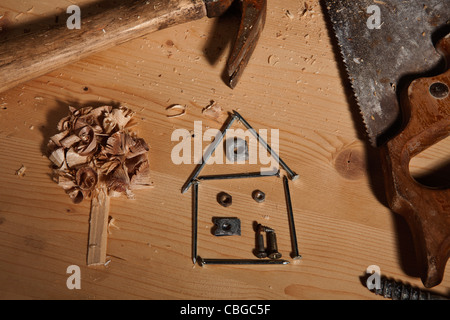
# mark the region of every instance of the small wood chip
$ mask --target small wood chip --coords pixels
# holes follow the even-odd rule
[[[213,119],[218,120],[224,115],[224,112],[222,107],[218,105],[216,101],[211,100],[209,105],[206,106],[202,111],[203,115],[204,115]]]
[[[276,55],[270,55],[268,58],[268,64],[273,65],[271,66],[275,66],[277,63],[278,65],[279,59]]]
[[[294,19],[294,15],[288,10],[286,10],[285,14],[289,19],[293,20]]]
[[[175,114],[167,115],[168,118],[173,118],[182,116],[186,114],[187,107],[179,104],[174,104],[176,105],[172,105],[166,108],[166,110],[181,110],[181,112],[177,114]]]
[[[20,168],[16,171],[15,175],[19,175],[17,176],[21,177],[25,176],[26,167],[23,164],[21,167],[22,168]]]
[[[109,215],[108,221],[109,219],[108,224],[108,234],[111,234],[112,233],[111,228],[114,228],[120,230],[120,228],[114,223],[116,222],[115,218],[114,218],[110,216]]]

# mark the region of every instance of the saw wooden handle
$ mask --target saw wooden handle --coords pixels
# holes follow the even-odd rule
[[[125,1],[118,7],[106,9],[102,12],[88,17],[83,16],[83,8],[81,8],[81,29],[70,29],[65,25],[35,32],[31,32],[17,38],[6,40],[0,42],[0,92],[13,87],[20,83],[34,78],[81,59],[91,54],[104,50],[121,43],[170,26],[201,18],[206,16],[206,9],[203,0],[140,0],[136,1]]]
[[[434,189],[421,185],[410,175],[409,166],[410,161],[413,157],[432,145],[450,135],[450,69],[438,76],[417,79],[411,83],[401,103],[403,109],[409,111],[409,119],[403,131],[391,140],[382,148],[384,173],[386,178],[388,199],[391,209],[404,217],[410,226],[415,244],[417,256],[423,271],[422,281],[426,287],[432,287],[437,285],[442,281],[447,261],[450,255],[450,189]],[[450,35],[449,35],[439,43],[438,48],[450,64]]]

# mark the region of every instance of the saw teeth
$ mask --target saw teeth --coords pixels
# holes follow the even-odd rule
[[[347,64],[347,60],[342,49],[342,45],[340,44],[339,39],[337,35],[338,30],[335,28],[335,24],[331,21],[333,26],[333,35],[337,42],[339,47],[339,52],[345,68],[345,72],[350,83],[355,100],[359,108],[359,113],[363,122],[365,128],[365,132],[367,136],[369,139],[369,141],[372,146],[376,146],[376,138],[372,135],[370,131],[362,110],[360,100],[357,94],[356,93],[355,87],[354,87],[352,78],[350,77],[350,73]],[[332,20],[331,15],[329,15],[331,20]],[[330,9],[329,5],[327,9]]]
[[[392,86],[406,86],[411,77],[423,77],[430,74],[443,58],[436,50],[432,37],[446,25],[450,18],[450,14],[442,0],[428,0],[425,11],[422,2],[398,0],[389,0],[387,4],[379,6],[383,27],[377,28],[369,28],[365,7],[373,6],[374,0],[325,0],[325,4],[332,27],[330,31],[335,33],[333,39],[337,39],[340,52],[353,93],[365,126],[366,132],[371,144],[376,147],[383,144],[399,130],[402,113],[399,96]]]

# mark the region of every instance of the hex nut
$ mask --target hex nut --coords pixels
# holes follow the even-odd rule
[[[260,190],[254,190],[252,194],[253,199],[257,202],[260,203],[265,201],[265,193]]]
[[[217,199],[218,203],[224,207],[228,207],[231,206],[232,202],[232,196],[225,192],[221,192],[217,194]]]
[[[243,139],[237,137],[233,137],[226,140],[225,148],[226,150],[226,157],[227,157],[229,161],[234,162],[238,161],[239,162],[247,161],[249,158],[249,153],[247,141]]]

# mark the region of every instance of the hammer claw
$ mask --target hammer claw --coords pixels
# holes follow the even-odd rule
[[[267,0],[241,0],[241,6],[242,16],[237,38],[227,63],[227,69],[229,77],[229,84],[231,88],[234,88],[239,80],[254,50],[264,27],[266,15],[267,4]]]

